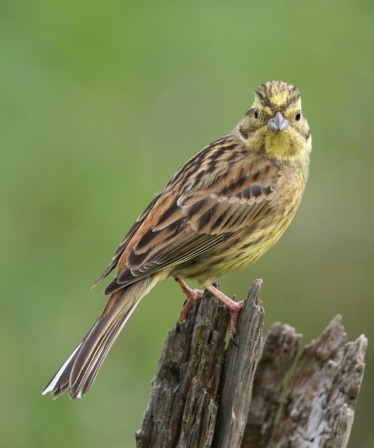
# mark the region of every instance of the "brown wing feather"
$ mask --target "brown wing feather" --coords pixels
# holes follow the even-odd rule
[[[159,198],[158,194],[153,200],[147,207],[139,217],[130,229],[120,244],[115,253],[110,263],[100,276],[95,282],[92,287],[94,287],[102,280],[116,267],[121,256],[123,252],[124,252],[129,241],[134,235],[135,233],[141,225],[148,213],[152,208]]]
[[[172,182],[167,185],[148,212],[126,245],[118,262],[115,279],[106,288],[105,293],[109,294],[123,287],[162,269],[175,270],[175,266],[208,252],[236,231],[252,225],[269,210],[278,174],[278,168],[267,160],[262,163],[257,160],[234,167],[217,177],[206,175],[200,182],[205,186],[196,185],[181,194]]]

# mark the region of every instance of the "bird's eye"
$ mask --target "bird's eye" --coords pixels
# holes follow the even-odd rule
[[[301,112],[302,111],[298,110],[295,116],[295,120],[298,121],[300,121],[301,117]]]
[[[258,109],[254,109],[253,115],[255,119],[258,119]]]

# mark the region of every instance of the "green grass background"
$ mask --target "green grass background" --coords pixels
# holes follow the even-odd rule
[[[304,343],[317,336],[335,314],[340,313],[351,341],[364,332],[369,338],[366,372],[349,447],[373,448],[374,428],[373,230],[374,204],[373,198],[374,4],[367,0],[332,0],[328,2],[271,1],[140,2],[134,1],[2,0],[0,4],[0,265],[1,278],[0,349],[0,445],[4,447],[132,447],[146,404],[158,357],[166,332],[175,323],[183,298],[172,280],[167,281],[141,303],[110,353],[91,392],[83,400],[72,402],[65,396],[56,401],[41,396],[41,389],[95,320],[105,303],[101,286],[90,292],[90,286],[107,264],[128,227],[179,166],[204,145],[233,128],[253,102],[253,89],[264,80],[280,79],[296,84],[302,91],[304,110],[312,129],[314,142],[310,178],[298,215],[280,242],[253,267],[219,281],[226,294],[244,297],[252,280],[262,276],[267,328],[277,320],[288,323],[304,334]]]

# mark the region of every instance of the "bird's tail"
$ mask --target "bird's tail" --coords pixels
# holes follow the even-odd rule
[[[43,395],[51,391],[52,398],[56,398],[68,388],[70,399],[81,398],[89,390],[107,354],[118,335],[132,313],[141,299],[146,295],[162,280],[161,275],[156,275],[147,277],[132,284],[119,291],[113,293],[99,318],[91,329],[70,356],[52,378],[43,391]]]

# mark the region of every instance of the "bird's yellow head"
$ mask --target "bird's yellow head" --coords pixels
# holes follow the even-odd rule
[[[271,81],[261,84],[255,91],[255,100],[251,108],[240,123],[238,127],[241,138],[249,148],[277,159],[286,160],[291,160],[298,157],[303,154],[308,156],[311,149],[311,139],[310,130],[307,121],[302,112],[301,107],[300,91],[293,85],[280,81]]]

